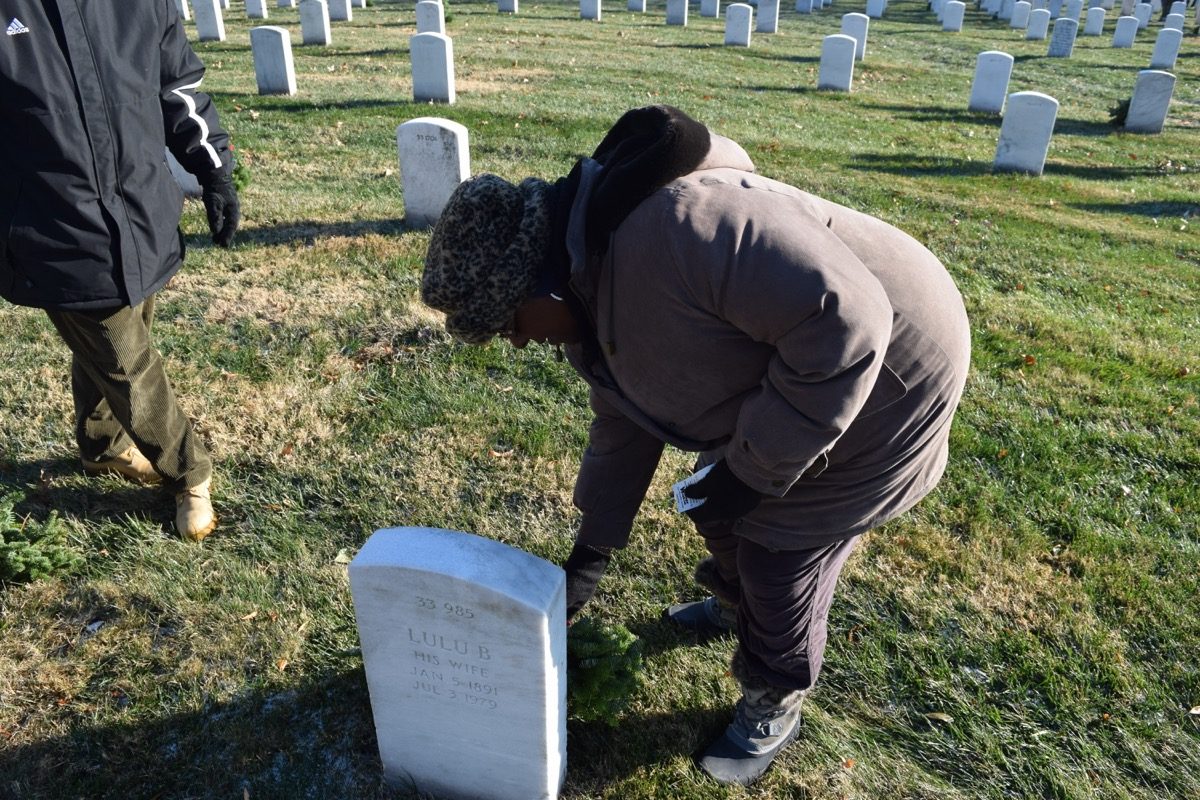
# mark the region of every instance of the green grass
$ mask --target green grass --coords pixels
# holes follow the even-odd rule
[[[240,1],[227,15],[228,41],[195,46],[209,67],[206,83],[253,179],[243,194],[244,230],[232,251],[211,247],[198,203],[184,210],[189,263],[162,296],[156,335],[182,399],[215,456],[219,530],[199,548],[175,539],[169,497],[112,480],[85,480],[73,453],[66,352],[39,311],[6,308],[0,342],[0,494],[20,493],[17,514],[42,525],[56,512],[83,564],[69,575],[0,589],[0,798],[403,798],[382,784],[344,562],[375,528],[404,524],[469,529],[558,561],[566,556],[577,519],[569,498],[589,418],[582,384],[546,351],[461,347],[416,298],[427,234],[404,227],[393,131],[413,116],[447,116],[470,129],[472,168],[513,178],[561,176],[628,107],[667,101],[744,144],[761,172],[883,218],[928,243],[959,282],[973,323],[974,366],[953,435],[951,464],[939,489],[914,511],[866,537],[848,566],[831,617],[827,660],[798,745],[752,790],[720,788],[697,773],[689,756],[724,729],[737,690],[726,672],[731,640],[699,644],[658,622],[663,605],[700,596],[689,576],[703,545],[668,505],[668,485],[688,471],[689,455],[669,451],[627,548],[603,582],[593,613],[643,637],[647,679],[618,727],[571,721],[566,798],[1200,798],[1200,613],[1200,221],[1200,41],[1188,31],[1167,129],[1153,137],[1114,132],[1106,120],[1148,60],[1157,20],[1130,51],[1110,48],[1111,34],[1078,40],[1071,60],[1044,58],[1046,47],[971,9],[962,34],[943,33],[919,2],[896,0],[872,27],[851,95],[815,91],[820,44],[854,3],[801,17],[785,2],[778,35],[755,34],[751,49],[723,48],[723,22],[692,15],[687,29],[664,26],[664,2],[637,16],[610,2],[600,23],[580,22],[574,3],[523,3],[519,16],[496,15],[494,3],[452,3],[447,12],[457,60],[458,104],[449,107],[412,104],[407,44],[413,5],[382,2],[335,26],[331,48],[294,47],[300,95],[258,98]],[[1044,177],[991,174],[999,120],[965,110],[976,54],[991,48],[1015,55],[1011,90],[1043,90],[1062,103]],[[271,7],[269,22],[298,30],[296,10]]]

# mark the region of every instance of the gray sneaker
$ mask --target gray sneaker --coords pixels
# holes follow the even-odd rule
[[[796,738],[799,732],[804,691],[782,689],[777,687],[743,685],[743,698],[737,702],[734,719],[721,738],[710,745],[698,762],[702,770],[722,784],[750,785],[764,774],[780,751]]]
[[[730,633],[736,630],[737,608],[720,601],[716,596],[710,596],[704,600],[674,605],[666,609],[663,614],[664,618],[701,635],[712,636]]]

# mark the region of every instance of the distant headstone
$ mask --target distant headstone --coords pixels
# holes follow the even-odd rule
[[[455,188],[470,175],[469,140],[467,128],[459,123],[441,118],[423,117],[404,122],[397,128],[396,137],[406,222],[414,228],[429,227],[435,224]]]
[[[815,10],[819,10],[820,7],[819,2],[814,2],[814,0],[796,0],[795,7],[795,12],[802,14],[810,14]]]
[[[1074,19],[1067,17],[1062,17],[1055,21],[1047,54],[1048,57],[1056,57],[1069,58],[1072,53],[1079,23]]]
[[[726,7],[725,45],[746,47],[750,46],[753,9],[748,3],[732,3]]]
[[[1138,31],[1138,22],[1136,18],[1132,16],[1120,16],[1117,21],[1111,47],[1118,48],[1132,48]]]
[[[579,7],[579,15],[581,19],[596,21],[600,21],[602,13],[601,0],[580,0]]]
[[[191,12],[189,2],[189,0],[175,0],[176,5],[182,19],[185,20],[191,20]]]
[[[686,26],[688,14],[688,0],[667,0],[666,9],[666,24],[671,25],[675,25]]]
[[[1066,17],[1078,21],[1083,10],[1084,0],[1068,0]]]
[[[1050,10],[1052,19],[1056,19],[1060,17],[1062,12],[1063,0],[1049,0],[1047,8]]]
[[[1138,74],[1123,130],[1130,132],[1154,134],[1162,131],[1168,111],[1176,79],[1175,75],[1169,72],[1156,70],[1141,70]]]
[[[646,9],[646,0],[629,0],[627,4],[627,10],[631,12],[641,13],[645,13]]]
[[[350,563],[348,573],[384,778],[395,787],[445,798],[503,800],[551,800],[558,796],[566,768],[566,656],[565,575],[558,566],[501,543],[466,533],[433,529],[399,528],[376,531]]]
[[[720,0],[701,0],[700,7],[700,16],[705,17],[714,18],[719,17]]]
[[[423,33],[428,32],[446,34],[444,5],[438,0],[418,0],[415,6],[416,33]]]
[[[331,21],[352,21],[352,8],[350,0],[327,0],[329,15]]]
[[[1011,19],[1014,5],[1014,0],[1002,0],[998,11],[996,15],[998,19],[1006,21]]]
[[[1150,4],[1146,3],[1138,3],[1134,10],[1133,15],[1138,21],[1138,29],[1141,30],[1147,28],[1152,11]]]
[[[1010,20],[1010,28],[1018,30],[1025,30],[1028,26],[1030,14],[1032,10],[1031,4],[1025,0],[1020,0],[1014,4],[1012,16]]]
[[[516,14],[519,10],[519,0],[498,0],[498,11],[501,13],[509,13]]]
[[[1168,14],[1175,14],[1186,15],[1186,3],[1182,0],[1175,0],[1169,8]]]
[[[1167,29],[1174,29],[1182,32],[1185,21],[1185,15],[1173,13],[1167,15],[1163,22],[1163,27]]]
[[[453,53],[453,46],[450,38],[444,34],[434,33],[419,33],[410,37],[410,49],[412,66],[414,101],[419,102],[437,102],[453,104],[456,98]]]
[[[882,18],[886,7],[886,0],[867,0],[866,9],[867,16],[874,19]]]
[[[1135,7],[1136,7],[1138,0],[1121,0],[1121,16],[1132,16]]]
[[[1049,9],[1035,9],[1030,12],[1029,20],[1026,30],[1026,40],[1044,40],[1047,35],[1051,15]]]
[[[756,20],[755,31],[761,33],[776,33],[778,29],[780,6],[780,0],[759,0],[758,5],[757,22]]]
[[[297,0],[277,0],[277,8],[293,8],[297,7]]]
[[[1106,11],[1101,7],[1098,6],[1088,9],[1083,33],[1086,36],[1101,36],[1103,32],[1103,28],[1106,16]]]
[[[230,0],[220,0],[220,7],[224,10],[228,10],[230,7]]]
[[[942,30],[950,32],[961,32],[965,13],[966,5],[958,0],[948,0],[945,5],[942,20]]]
[[[199,41],[225,41],[226,33],[221,9],[219,5],[219,0],[193,0],[194,7],[195,21]]]
[[[999,114],[1003,112],[1014,61],[1013,55],[999,51],[986,51],[978,54],[968,107],[972,111]]]
[[[844,34],[826,35],[823,40],[818,76],[818,89],[825,89],[849,92],[851,89],[857,42],[855,37]]]
[[[352,7],[357,8],[363,9],[367,8],[367,0],[352,0]]]
[[[1042,175],[1058,108],[1058,101],[1049,96],[1038,92],[1027,91],[1013,93],[1007,100],[1008,107],[1002,121],[993,168],[999,172],[1011,171]]]
[[[283,27],[271,26],[259,26],[250,29],[250,41],[258,91],[260,95],[278,94],[293,95],[297,93],[297,87],[289,31]]]
[[[299,11],[302,44],[309,45],[328,45],[332,42],[330,20],[326,0],[300,0]]]
[[[1149,66],[1150,70],[1164,70],[1169,71],[1174,69],[1183,37],[1182,31],[1164,28],[1159,33],[1156,39]]]
[[[869,24],[869,19],[865,14],[857,13],[849,13],[842,16],[841,21],[841,32],[854,38],[856,42],[855,60],[861,60],[865,58],[866,47]]]
[[[202,188],[195,176],[186,170],[168,149],[164,148],[165,159],[172,174],[185,196],[192,198],[200,198],[202,194]]]
[[[266,0],[246,0],[246,8],[247,18],[252,19],[268,19],[268,10]]]

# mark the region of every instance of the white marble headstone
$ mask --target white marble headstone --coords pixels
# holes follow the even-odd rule
[[[855,37],[844,34],[835,34],[823,37],[818,76],[818,89],[826,89],[847,92],[851,91],[857,41]]]
[[[1028,91],[1014,93],[1009,96],[1000,131],[997,149],[993,167],[995,171],[1021,172],[1042,175],[1059,104],[1053,97],[1037,92]]]
[[[565,575],[559,567],[525,552],[472,534],[427,528],[398,528],[375,531],[349,565],[349,577],[378,743],[385,776],[390,784],[452,800],[551,800],[557,797],[566,768],[566,660]]]
[[[254,19],[263,20],[268,19],[268,6],[266,0],[246,0],[246,13],[248,19]]]
[[[776,33],[778,30],[780,6],[780,0],[759,0],[757,10],[757,17],[755,27],[755,32],[764,33]]]
[[[796,0],[795,7],[795,12],[803,14],[810,14],[815,10],[819,10],[820,6],[818,2],[814,2],[814,0]]]
[[[942,21],[942,30],[950,32],[961,32],[965,13],[966,5],[958,0],[950,0],[945,4]]]
[[[416,31],[420,33],[429,32],[446,34],[444,8],[440,0],[420,0],[416,3],[415,10]]]
[[[865,56],[869,24],[870,20],[865,14],[857,13],[844,14],[841,20],[841,32],[854,38],[856,42],[855,60],[863,60]]]
[[[1098,6],[1088,9],[1083,33],[1086,36],[1098,36],[1102,35],[1106,15],[1106,11],[1101,7]]]
[[[666,24],[686,26],[688,14],[688,0],[667,0],[666,7]]]
[[[1134,9],[1133,16],[1138,20],[1138,30],[1144,29],[1148,26],[1152,10],[1150,3],[1138,3]]]
[[[1047,6],[1051,13],[1051,18],[1056,19],[1061,16],[1062,8],[1064,0],[1049,0],[1048,6]]]
[[[1014,61],[1013,55],[1000,51],[985,51],[978,54],[968,107],[972,111],[999,114],[1003,112]]]
[[[1025,0],[1020,0],[1014,4],[1012,16],[1010,20],[1010,28],[1018,30],[1023,30],[1028,27],[1029,19],[1032,8],[1030,3]]]
[[[627,7],[627,11],[638,13],[645,13],[646,9],[646,0],[628,0]]]
[[[452,40],[447,35],[436,33],[417,33],[410,38],[414,100],[418,102],[440,102],[452,104],[456,101],[453,49]]]
[[[1117,48],[1132,48],[1138,31],[1138,22],[1136,18],[1132,16],[1123,16],[1118,18],[1116,25],[1112,42],[1112,47]]]
[[[1156,70],[1140,70],[1138,75],[1124,127],[1125,131],[1141,133],[1160,133],[1164,126],[1177,76],[1169,72]]]
[[[1163,27],[1169,29],[1174,29],[1182,31],[1185,23],[1185,17],[1181,14],[1168,14],[1163,21]]]
[[[327,0],[329,15],[331,21],[352,21],[353,14],[350,0]]]
[[[1170,5],[1168,14],[1175,14],[1186,15],[1186,3],[1182,0],[1176,0]]]
[[[1078,21],[1069,17],[1061,17],[1055,21],[1047,54],[1048,57],[1056,57],[1069,58],[1072,54],[1078,28]]]
[[[219,5],[219,0],[193,0],[196,29],[200,41],[225,41],[226,33],[221,9]]]
[[[1029,21],[1026,30],[1026,40],[1043,40],[1046,38],[1051,14],[1048,9],[1034,9],[1030,13]]]
[[[1078,21],[1083,10],[1084,0],[1068,0],[1066,16],[1071,19]]]
[[[865,12],[868,17],[875,19],[882,18],[886,7],[886,0],[867,0]]]
[[[435,224],[455,188],[470,176],[469,138],[466,126],[443,118],[423,117],[407,121],[398,126],[396,136],[406,223],[413,228],[431,227]]]
[[[277,0],[277,8],[295,8],[297,5],[297,0]]]
[[[498,11],[501,13],[509,13],[516,14],[519,10],[519,0],[498,0]]]
[[[277,94],[294,95],[297,91],[297,86],[289,32],[286,28],[275,26],[259,26],[250,29],[250,39],[258,91],[259,95]]]
[[[726,7],[725,45],[746,47],[750,46],[753,9],[748,3],[732,3]]]
[[[176,5],[182,19],[187,20],[191,20],[191,12],[189,0],[175,0]]]
[[[1014,0],[1002,0],[1000,7],[997,14],[997,18],[1004,21],[1010,20],[1013,12],[1014,4]]]
[[[715,18],[719,16],[720,10],[720,0],[701,0],[700,7],[700,15],[703,17]]]
[[[367,0],[352,0],[352,7],[357,8],[363,9],[367,8]]]
[[[602,13],[601,0],[580,0],[580,18],[582,19],[598,21],[601,20]]]
[[[1169,71],[1174,69],[1181,45],[1183,34],[1179,30],[1164,28],[1158,33],[1150,61],[1149,68],[1153,70],[1164,70]]]
[[[302,44],[328,45],[332,42],[330,19],[326,0],[301,0],[299,4],[299,10]]]

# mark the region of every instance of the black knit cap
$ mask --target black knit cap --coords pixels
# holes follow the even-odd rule
[[[432,233],[422,279],[421,296],[424,303],[446,313],[446,330],[454,337],[471,344],[483,344],[509,326],[519,305],[535,291],[550,240],[550,216],[547,192],[551,184],[529,177],[516,186],[492,174],[479,174],[460,184],[450,197]]]

